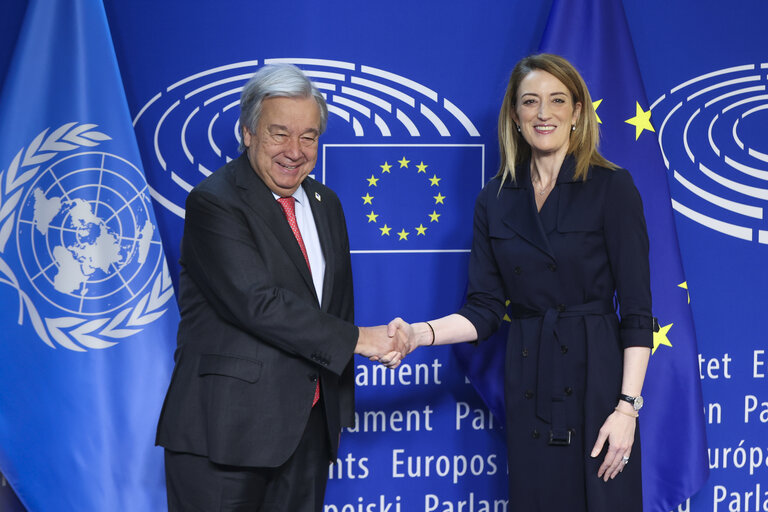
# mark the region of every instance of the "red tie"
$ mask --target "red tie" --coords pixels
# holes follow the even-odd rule
[[[297,222],[295,212],[295,199],[292,197],[281,197],[277,199],[291,228],[301,250],[311,274],[311,266],[309,262],[308,256]],[[316,405],[319,400],[320,393],[319,380],[318,378],[312,405]]]

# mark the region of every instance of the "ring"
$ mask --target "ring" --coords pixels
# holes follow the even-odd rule
[[[629,462],[629,457],[625,456],[623,458],[622,456],[622,461],[625,465],[626,464]]]

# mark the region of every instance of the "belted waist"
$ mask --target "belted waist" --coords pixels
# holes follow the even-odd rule
[[[566,445],[570,443],[570,433],[566,426],[564,386],[561,382],[565,374],[560,345],[557,338],[557,323],[560,318],[569,318],[594,315],[605,315],[615,313],[613,302],[608,300],[599,300],[577,305],[560,305],[541,311],[517,304],[510,304],[509,308],[510,316],[516,319],[534,318],[543,317],[540,335],[537,366],[536,415],[544,421],[551,424],[550,444],[561,444]]]

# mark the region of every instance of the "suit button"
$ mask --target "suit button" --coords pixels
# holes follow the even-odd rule
[[[547,266],[550,271],[555,272],[557,269],[557,265],[552,263],[551,263]]]
[[[561,348],[562,355],[563,354],[567,354],[568,350],[568,347],[566,345],[562,345]]]
[[[565,388],[564,391],[566,395],[567,396],[571,396],[573,391],[572,387],[569,386]]]
[[[524,348],[522,351],[522,356],[524,357],[528,357],[529,353],[527,348]]]
[[[538,439],[540,436],[540,434],[538,430],[534,429],[532,432],[532,438],[534,439]]]
[[[513,270],[514,274],[518,275],[521,274],[521,268],[519,266],[515,266]]]
[[[563,312],[566,310],[566,306],[563,304],[558,304],[556,308],[558,312]]]
[[[528,390],[524,393],[524,397],[527,399],[531,399],[534,395],[533,391],[529,390]]]

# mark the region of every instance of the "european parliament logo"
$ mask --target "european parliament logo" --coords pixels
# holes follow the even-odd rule
[[[762,244],[768,244],[768,227],[764,214],[768,203],[768,146],[765,135],[768,131],[768,95],[765,88],[768,83],[768,63],[737,66],[714,71],[691,79],[674,87],[653,103],[652,110],[661,124],[657,126],[664,161],[674,180],[672,188],[673,206],[676,211],[694,222],[724,235]]]
[[[72,122],[40,133],[16,154],[6,169],[0,173],[0,283],[13,287],[18,295],[18,317],[20,325],[26,316],[40,339],[53,348],[59,346],[75,351],[106,348],[138,332],[165,312],[165,306],[173,293],[159,237],[150,219],[151,205],[142,173],[134,164],[117,155],[97,150],[100,144],[111,139],[95,125]]]
[[[411,252],[468,251],[471,243],[472,209],[476,195],[484,183],[485,147],[476,142],[480,135],[470,118],[454,103],[429,87],[390,71],[354,63],[323,59],[275,58],[235,63],[206,70],[181,79],[159,92],[142,107],[134,119],[152,197],[176,218],[183,219],[185,197],[192,187],[220,166],[238,156],[239,130],[239,96],[245,83],[262,64],[287,63],[298,65],[325,96],[331,118],[327,133],[323,135],[315,176],[335,190],[342,201],[348,222],[352,252]]]

